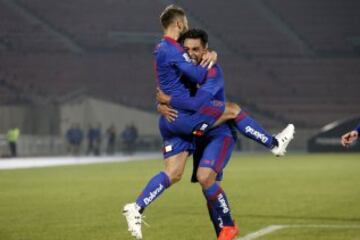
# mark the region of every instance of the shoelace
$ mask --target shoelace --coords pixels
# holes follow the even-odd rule
[[[136,217],[136,224],[139,224],[144,223],[145,226],[150,227],[150,224],[149,224],[143,219],[146,218],[145,216],[141,215],[138,217]]]

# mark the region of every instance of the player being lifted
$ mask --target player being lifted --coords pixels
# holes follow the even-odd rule
[[[252,119],[241,111],[239,107],[235,104],[216,101],[206,101],[197,112],[193,113],[179,109],[179,114],[175,121],[171,123],[167,122],[164,117],[160,118],[160,131],[164,141],[165,171],[160,173],[153,177],[138,198],[135,203],[127,204],[124,208],[124,214],[127,220],[130,232],[138,239],[142,239],[141,228],[141,212],[152,202],[168,187],[172,184],[180,180],[188,155],[193,151],[192,138],[191,133],[202,133],[211,128],[231,119],[235,119],[235,126],[240,132],[248,133],[248,136],[270,148],[277,155],[283,155],[288,144],[293,137],[294,129],[293,125],[290,125],[275,138],[266,132]],[[207,82],[216,76],[218,72],[214,67],[207,73],[207,69],[199,65],[192,65],[191,61],[183,49],[176,41],[179,37],[187,28],[187,20],[184,11],[178,7],[170,6],[161,14],[161,20],[164,30],[165,36],[155,50],[156,62],[156,67],[159,87],[174,99],[183,100],[190,95],[183,82],[185,78],[190,81],[196,84],[203,84],[207,78]],[[222,218],[229,220],[224,225],[223,231],[229,230],[233,232],[235,227],[231,217],[229,208],[225,210],[220,206],[228,206],[226,196],[220,186],[215,183],[208,188],[204,190],[207,197],[212,199],[214,207]]]

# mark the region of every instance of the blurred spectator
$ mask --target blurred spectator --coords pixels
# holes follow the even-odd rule
[[[135,125],[133,124],[129,124],[131,125],[126,126],[121,135],[122,138],[125,146],[125,153],[131,154],[135,151],[136,141],[138,137],[138,131]]]
[[[99,156],[100,154],[101,142],[101,125],[98,123],[96,127],[93,127],[91,124],[89,127],[87,136],[88,140],[88,144],[87,155],[92,154],[96,156]]]
[[[11,157],[16,157],[17,155],[17,142],[20,136],[20,132],[19,128],[15,127],[13,128],[8,130],[7,135],[7,140],[9,145],[10,153]]]
[[[102,124],[98,123],[95,129],[95,148],[94,146],[95,151],[95,155],[98,156],[101,154],[101,150],[102,134],[101,125]]]
[[[83,140],[83,132],[79,125],[80,124],[73,124],[68,130],[66,134],[66,136],[69,146],[69,152],[74,155],[79,155],[80,151],[81,144]]]
[[[107,142],[107,146],[106,150],[107,154],[112,155],[113,155],[115,151],[116,135],[116,130],[114,125],[113,124],[106,130],[108,140]]]

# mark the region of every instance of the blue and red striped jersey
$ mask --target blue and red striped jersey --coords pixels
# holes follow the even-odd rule
[[[190,95],[189,90],[185,87],[184,81],[190,81],[194,83],[201,83],[205,80],[207,73],[207,69],[202,67],[199,65],[194,65],[190,59],[188,55],[184,50],[182,46],[173,39],[165,36],[156,47],[154,53],[156,61],[155,62],[155,68],[157,80],[158,87],[165,93],[172,96],[185,97],[189,97]]]

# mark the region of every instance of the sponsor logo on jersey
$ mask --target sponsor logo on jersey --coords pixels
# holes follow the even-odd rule
[[[220,203],[220,207],[221,207],[224,214],[228,213],[229,211],[229,207],[228,207],[226,202],[222,193],[218,195],[218,200]]]
[[[263,134],[257,131],[250,126],[248,126],[245,128],[245,132],[250,134],[256,138],[256,139],[260,139],[261,141],[261,142],[265,143],[269,140],[268,137],[267,137]]]
[[[183,56],[185,60],[185,61],[190,62],[192,62],[188,54],[186,53],[184,53]]]
[[[145,204],[146,205],[150,204],[157,196],[164,188],[162,184],[160,184],[158,188],[156,188],[152,193],[151,191],[149,197],[144,198],[144,200],[143,200]]]

